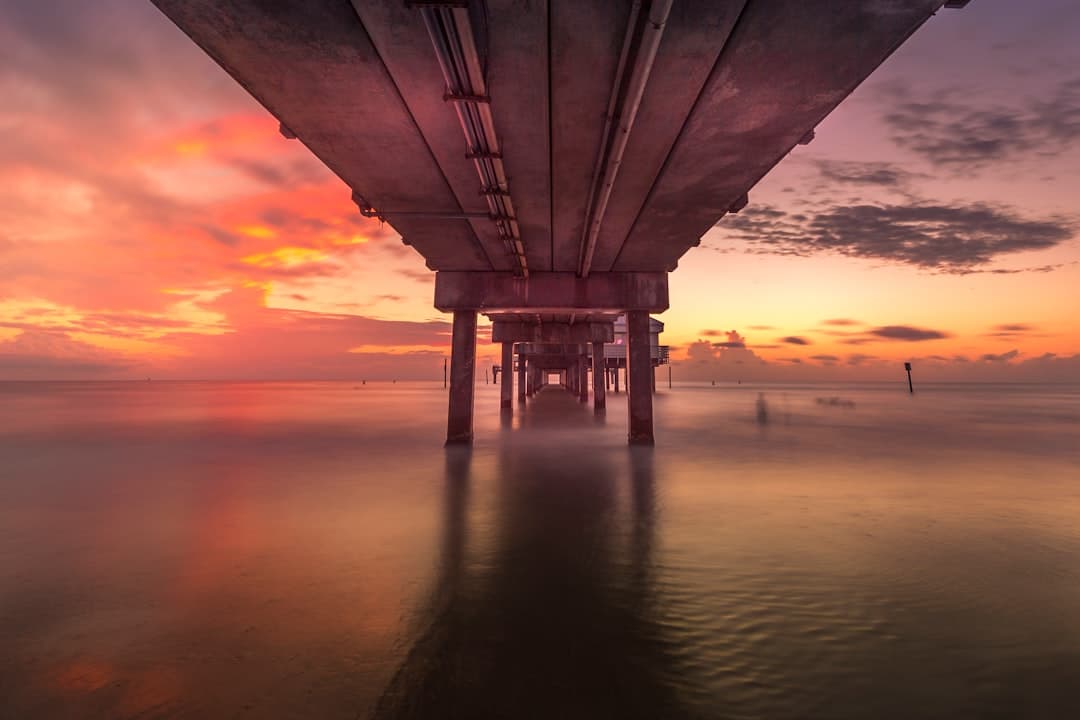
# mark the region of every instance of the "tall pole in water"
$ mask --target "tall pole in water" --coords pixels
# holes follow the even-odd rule
[[[447,387],[447,358],[444,357],[444,389],[448,388]]]
[[[668,375],[668,379],[669,389],[673,388],[672,387],[672,370],[670,362],[668,365],[668,371],[669,369]]]
[[[910,362],[905,362],[904,365],[906,371],[909,384],[909,393],[913,395],[913,387],[911,375],[911,371],[912,367]]]

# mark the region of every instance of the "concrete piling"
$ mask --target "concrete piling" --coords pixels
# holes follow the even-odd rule
[[[645,311],[628,311],[626,315],[628,348],[627,353],[628,415],[628,440],[631,445],[653,445],[653,379],[654,375],[651,354],[649,313]]]
[[[513,375],[512,371],[513,355],[513,343],[507,342],[502,343],[500,401],[500,407],[506,409],[512,407],[513,389]]]
[[[594,402],[594,411],[597,413],[603,413],[606,407],[606,377],[604,353],[604,343],[595,341],[592,345],[593,396]]]
[[[473,435],[473,409],[477,315],[476,310],[454,310],[453,315],[452,346],[450,370],[449,406],[446,445],[471,444]]]

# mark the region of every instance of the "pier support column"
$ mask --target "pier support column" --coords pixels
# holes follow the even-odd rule
[[[614,385],[614,391],[617,395],[620,391],[619,370],[620,370],[617,364],[613,371]]]
[[[518,353],[518,367],[517,371],[518,381],[518,398],[519,406],[524,406],[526,398],[526,362],[525,355]]]
[[[577,357],[578,361],[577,366],[579,374],[579,401],[583,403],[587,403],[589,390],[588,385],[588,356],[583,352]]]
[[[453,315],[452,346],[450,376],[448,420],[446,445],[461,444],[471,444],[473,436],[473,410],[477,314],[476,310],[454,310]]]
[[[627,352],[628,420],[628,440],[631,445],[654,445],[652,382],[650,376],[653,372],[650,338],[650,320],[648,311],[634,310],[626,312],[628,345]]]
[[[593,395],[594,403],[594,412],[599,413],[604,412],[606,405],[606,395],[605,395],[607,376],[605,365],[604,352],[604,342],[593,342],[592,347]]]
[[[513,343],[509,342],[502,343],[500,398],[500,405],[502,409],[512,408],[513,390],[513,374],[512,370],[513,356]]]

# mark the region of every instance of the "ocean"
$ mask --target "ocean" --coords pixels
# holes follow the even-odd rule
[[[846,385],[657,384],[655,448],[627,448],[625,394],[609,394],[605,416],[557,390],[546,391],[510,416],[499,413],[497,385],[477,385],[474,448],[444,450],[446,394],[440,382],[0,383],[0,718],[1080,718],[1080,386],[952,385]]]

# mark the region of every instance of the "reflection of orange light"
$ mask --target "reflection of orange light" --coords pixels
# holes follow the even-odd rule
[[[90,692],[98,690],[111,682],[114,676],[113,668],[108,662],[85,659],[80,659],[58,668],[53,675],[53,679],[56,686],[65,691],[74,692]]]
[[[152,668],[133,677],[120,703],[119,711],[122,716],[132,717],[145,714],[174,702],[180,697],[183,683],[179,673],[169,668]]]

